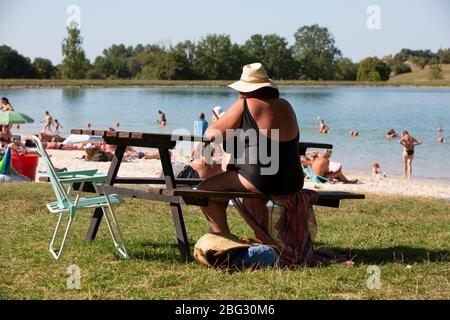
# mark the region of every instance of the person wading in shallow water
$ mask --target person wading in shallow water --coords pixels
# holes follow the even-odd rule
[[[411,179],[412,169],[412,162],[414,158],[414,149],[416,145],[420,145],[421,141],[418,140],[414,137],[410,135],[408,131],[403,131],[403,132],[401,140],[399,142],[403,147],[403,154],[402,154],[404,165],[404,175],[405,179]]]
[[[160,119],[156,121],[161,124],[161,126],[165,127],[167,122],[167,121],[165,113],[160,110],[158,112],[160,116]]]

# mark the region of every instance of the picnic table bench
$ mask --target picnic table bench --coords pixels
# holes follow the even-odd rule
[[[142,199],[169,203],[171,210],[181,255],[184,260],[190,259],[190,250],[181,205],[183,204],[190,205],[207,206],[210,197],[221,198],[228,200],[239,198],[266,198],[266,196],[258,193],[248,192],[233,192],[194,190],[188,186],[194,186],[200,183],[203,179],[177,179],[174,174],[171,161],[170,150],[175,148],[177,141],[204,141],[201,137],[189,136],[176,136],[168,134],[145,133],[139,132],[123,132],[96,130],[72,129],[71,134],[82,134],[102,136],[106,143],[117,147],[108,172],[108,177],[105,187],[105,192],[118,194],[124,197]],[[128,177],[116,177],[127,146],[157,148],[159,152],[164,178]],[[339,208],[340,201],[346,199],[364,199],[365,195],[347,192],[319,191],[319,198],[315,205]],[[85,240],[89,242],[94,240],[103,215],[102,210],[96,209],[92,217]],[[299,142],[299,153],[303,156],[308,148],[323,148],[332,149],[333,145],[319,143]],[[124,187],[129,184],[138,185],[163,185],[165,188],[150,188],[146,190]],[[85,185],[83,190],[94,192],[92,186]]]

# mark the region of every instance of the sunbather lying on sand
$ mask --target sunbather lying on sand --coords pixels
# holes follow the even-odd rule
[[[306,154],[311,156],[311,159],[305,157],[306,159],[301,161],[303,165],[310,165],[314,173],[322,182],[326,182],[325,177],[331,181],[339,181],[345,183],[356,183],[359,181],[357,179],[353,180],[348,180],[342,172],[342,165],[336,162],[332,162],[329,160],[331,156],[332,151],[327,149],[322,156],[317,152],[309,152]]]
[[[59,142],[63,142],[65,139],[62,137],[56,134],[50,134],[42,132],[38,133],[38,136],[42,143],[43,142],[50,142],[54,141]],[[31,141],[31,138],[30,139]]]
[[[129,146],[130,147],[127,147],[125,152],[124,155],[125,158],[140,159],[160,159],[160,156],[158,151],[149,151],[145,152],[139,151]]]
[[[113,153],[108,153],[102,150],[99,144],[87,144],[85,150],[85,155],[82,157],[86,160],[93,161],[101,161],[99,162],[111,161],[113,157]]]
[[[65,145],[60,142],[59,143],[55,137],[53,137],[51,142],[46,142],[42,143],[45,148],[47,149],[66,150],[83,150],[83,148],[79,146],[73,145]]]

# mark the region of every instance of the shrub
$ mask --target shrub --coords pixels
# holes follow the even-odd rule
[[[375,57],[370,57],[363,60],[359,65],[357,75],[357,81],[384,81],[388,80],[391,70],[387,63]]]
[[[430,68],[429,72],[427,76],[429,80],[439,80],[444,79],[442,69],[439,64],[434,64],[430,66]]]
[[[395,75],[406,73],[408,73],[412,71],[410,66],[403,63],[395,63],[390,66],[392,71]]]

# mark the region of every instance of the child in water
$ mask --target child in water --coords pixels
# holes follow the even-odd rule
[[[55,133],[60,133],[60,128],[63,128],[61,124],[59,123],[58,119],[55,119],[54,121],[55,129]]]
[[[372,166],[372,174],[377,180],[381,180],[385,177],[387,177],[384,171],[378,171],[381,169],[379,163],[375,162],[374,162]]]

